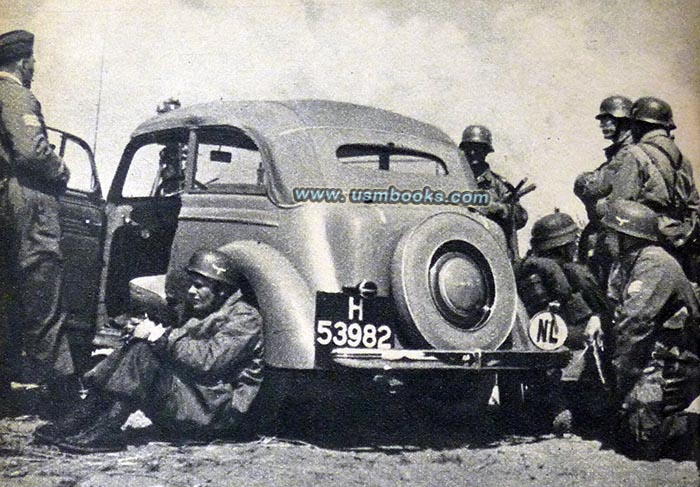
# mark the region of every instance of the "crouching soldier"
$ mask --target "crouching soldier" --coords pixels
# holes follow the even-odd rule
[[[237,432],[261,386],[263,370],[263,332],[261,316],[257,310],[242,300],[241,281],[228,257],[221,252],[200,250],[193,254],[186,268],[191,282],[187,298],[187,319],[181,327],[167,327],[145,319],[132,330],[130,340],[84,376],[91,390],[80,408],[55,423],[38,428],[34,435],[37,440],[58,445],[62,450],[78,453],[120,450],[126,445],[120,428],[131,413],[140,408],[165,435],[202,440]]]
[[[697,362],[697,341],[693,330],[700,316],[700,305],[691,285],[679,264],[659,243],[657,214],[647,207],[635,202],[618,200],[610,205],[610,210],[603,219],[603,224],[618,234],[619,256],[611,271],[608,294],[615,306],[614,310],[612,366],[616,382],[616,401],[619,413],[619,446],[631,456],[653,459],[665,454],[674,454],[679,451],[688,451],[688,415],[669,414],[669,395],[663,393],[671,357],[680,357],[690,363]]]
[[[559,377],[553,377],[545,383],[530,384],[533,393],[548,401],[548,409],[555,414],[553,427],[557,430],[571,429],[572,415],[599,418],[607,413],[605,401],[605,375],[602,365],[602,339],[610,321],[607,301],[595,278],[586,266],[573,262],[577,251],[578,227],[569,215],[557,211],[540,219],[533,225],[530,252],[514,267],[519,294],[531,316],[541,312],[551,312],[561,316],[567,327],[564,345],[575,351],[573,364],[564,379],[571,380],[571,384],[558,384]]]

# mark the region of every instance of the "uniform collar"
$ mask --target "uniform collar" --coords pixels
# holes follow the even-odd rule
[[[17,78],[14,74],[4,71],[0,71],[0,79],[7,79],[15,82],[21,86],[23,86],[23,85],[19,78]]]
[[[658,128],[650,131],[646,133],[640,138],[640,142],[644,142],[650,140],[654,138],[659,137],[669,138],[669,136],[666,130],[662,128]]]
[[[614,142],[609,146],[604,149],[607,158],[611,158],[613,156],[622,148],[633,144],[633,139],[631,131],[627,131],[624,136],[620,139]]]

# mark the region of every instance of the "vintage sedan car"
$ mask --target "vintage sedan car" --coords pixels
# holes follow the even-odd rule
[[[564,366],[568,356],[562,345],[563,330],[549,329],[546,319],[532,327],[519,299],[501,227],[464,204],[387,197],[387,193],[463,195],[477,188],[472,172],[454,142],[436,127],[392,112],[353,104],[319,100],[283,101],[216,102],[177,109],[154,117],[137,127],[123,153],[106,200],[102,199],[92,156],[84,143],[83,163],[92,170],[82,189],[71,187],[61,201],[66,261],[65,300],[72,328],[90,338],[98,331],[94,344],[107,347],[111,318],[130,312],[144,312],[163,320],[185,294],[183,267],[193,252],[199,248],[220,249],[237,262],[263,315],[265,326],[265,359],[269,376],[332,380],[391,378],[386,384],[420,384],[421,394],[469,395],[484,403],[491,393],[495,374],[543,371]],[[58,133],[61,147],[80,144],[72,135]],[[323,196],[311,202],[310,191]]]

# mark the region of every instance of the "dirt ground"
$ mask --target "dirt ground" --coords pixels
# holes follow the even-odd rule
[[[0,420],[0,485],[28,487],[109,487],[281,486],[304,487],[316,485],[361,486],[479,486],[483,487],[572,486],[698,486],[698,475],[693,462],[665,459],[653,462],[631,460],[602,445],[600,441],[571,434],[560,436],[518,432],[504,425],[497,411],[488,410],[474,420],[451,425],[383,423],[374,419],[361,424],[336,426],[322,425],[310,432],[282,432],[278,435],[258,437],[253,441],[200,444],[175,444],[160,440],[143,417],[131,416],[130,444],[126,451],[106,454],[76,455],[63,453],[53,446],[31,445],[31,432],[44,421],[33,414]]]

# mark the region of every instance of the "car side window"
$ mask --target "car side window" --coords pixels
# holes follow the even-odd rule
[[[446,164],[439,158],[431,154],[397,147],[390,143],[386,145],[356,144],[341,145],[336,151],[336,156],[341,163],[355,169],[363,170],[386,171],[401,173],[444,176],[448,174]]]
[[[98,184],[94,173],[92,155],[91,151],[83,141],[60,130],[48,128],[48,136],[49,142],[59,156],[63,159],[71,174],[68,183],[68,188],[79,191],[90,193],[98,189]]]
[[[161,140],[151,142],[137,147],[132,156],[131,161],[121,193],[122,197],[128,198],[158,196],[165,197],[172,197],[177,196],[184,190],[185,172],[185,167],[187,156],[187,144],[180,139],[165,138]]]
[[[209,129],[198,132],[197,141],[196,168],[192,187],[193,191],[260,193],[264,193],[264,173],[262,156],[254,142],[242,132],[236,130],[216,129]]]

